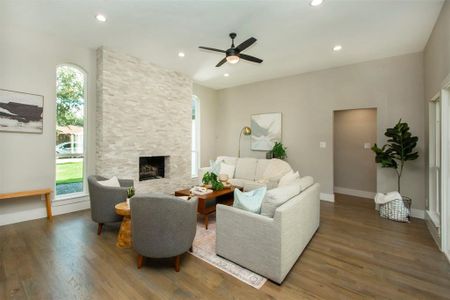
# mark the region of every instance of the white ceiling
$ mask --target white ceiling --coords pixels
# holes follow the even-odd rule
[[[126,0],[0,0],[0,26],[17,26],[27,30],[45,33],[78,45],[93,48],[101,46],[117,49],[167,68],[179,71],[189,75],[200,84],[218,89],[258,81],[408,53],[422,51],[426,43],[440,11],[443,0],[325,0],[321,7],[311,7],[308,0],[262,0],[248,1],[226,0],[180,0],[176,1]],[[252,35],[259,40],[244,53],[265,59],[261,65],[242,61],[235,65],[226,64],[218,69],[214,66],[223,58],[222,54],[198,50],[199,45],[225,49],[230,46],[229,32],[237,32],[236,45]],[[98,23],[95,19],[96,13],[104,13],[108,18],[106,23]],[[331,49],[336,43],[344,46],[341,52],[335,53]],[[177,54],[181,50],[187,55],[180,59]],[[229,73],[230,77],[224,77],[223,73]]]

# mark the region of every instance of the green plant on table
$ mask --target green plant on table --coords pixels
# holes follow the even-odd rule
[[[219,181],[217,176],[215,173],[211,172],[207,172],[203,175],[202,182],[206,185],[211,184],[212,189],[216,191],[218,190],[222,190],[224,187],[223,183]]]
[[[135,191],[134,187],[129,187],[127,190],[127,197],[130,198],[134,196],[135,195]]]
[[[395,169],[397,176],[398,193],[400,191],[400,182],[404,167],[406,161],[414,160],[419,157],[418,152],[414,152],[414,148],[416,147],[418,141],[418,137],[411,134],[407,123],[402,123],[401,118],[398,123],[392,128],[388,128],[385,133],[385,136],[389,138],[384,146],[380,149],[376,144],[371,148],[375,155],[375,162],[380,163],[383,168],[390,168]]]
[[[283,146],[284,145],[280,142],[275,142],[275,143],[272,149],[273,158],[283,159],[287,158],[287,151],[286,153],[287,148]]]

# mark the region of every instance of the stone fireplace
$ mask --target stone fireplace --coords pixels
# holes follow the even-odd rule
[[[165,178],[165,168],[166,160],[169,156],[141,156],[139,159],[139,181]]]
[[[165,69],[131,56],[112,50],[100,48],[97,52],[97,104],[96,117],[97,132],[96,139],[96,173],[106,177],[117,176],[121,178],[133,179],[137,193],[153,192],[172,193],[176,190],[190,185],[192,181],[191,174],[191,141],[192,119],[192,80],[185,75]]]

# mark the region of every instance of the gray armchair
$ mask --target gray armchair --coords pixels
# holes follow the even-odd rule
[[[120,187],[110,187],[101,185],[98,181],[108,180],[101,176],[97,176],[93,175],[88,177],[88,184],[91,208],[91,216],[93,221],[98,223],[98,227],[97,234],[100,236],[104,223],[108,223],[121,221],[123,218],[115,213],[115,205],[121,202],[126,201],[127,197],[127,189],[133,186],[133,180],[127,179],[119,179]]]
[[[144,257],[161,258],[175,257],[175,270],[179,273],[180,265],[180,255],[188,251],[191,247],[196,233],[197,217],[197,198],[193,198],[189,200],[184,200],[173,196],[156,193],[151,193],[143,195],[137,195],[130,199],[132,226],[132,232],[133,246],[138,254],[137,267],[142,268]]]

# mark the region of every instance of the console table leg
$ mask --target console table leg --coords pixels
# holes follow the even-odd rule
[[[47,219],[51,221],[52,219],[52,215],[51,200],[50,193],[46,193],[45,195],[46,207],[47,215]]]

